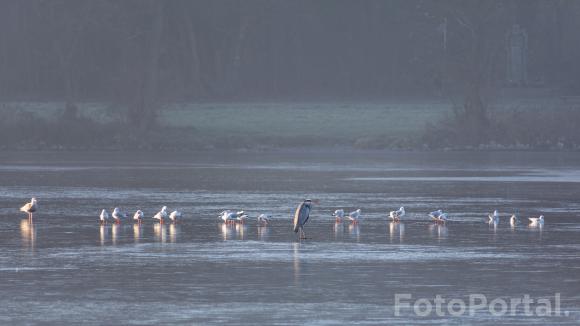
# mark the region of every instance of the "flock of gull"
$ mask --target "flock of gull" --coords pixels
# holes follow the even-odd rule
[[[153,217],[153,219],[158,220],[162,225],[168,217],[174,224],[181,218],[182,214],[181,212],[176,210],[169,213],[167,211],[167,206],[163,206],[160,211],[156,213]],[[113,218],[114,223],[119,224],[121,223],[122,219],[126,219],[128,216],[124,213],[116,206],[110,216]],[[107,224],[109,220],[109,214],[104,208],[99,215],[99,224]],[[133,221],[141,224],[144,217],[144,211],[138,210],[133,214]]]
[[[318,201],[307,199],[300,203],[296,210],[294,218],[294,233],[300,233],[300,238],[305,239],[304,226],[309,219],[312,204]],[[223,210],[218,217],[226,224],[245,223],[250,216],[243,211],[237,211]],[[351,212],[347,216],[343,209],[336,209],[332,215],[335,219],[336,223],[342,223],[343,220],[348,220],[353,224],[358,224],[362,214],[360,208]],[[179,211],[175,210],[168,214],[167,206],[163,206],[152,218],[162,224],[168,219],[173,223],[177,223],[183,214]],[[29,221],[32,221],[33,213],[38,212],[38,204],[36,198],[32,198],[30,202],[21,207],[20,211],[27,213]],[[427,214],[432,221],[439,224],[445,224],[448,220],[448,214],[440,209]],[[388,215],[393,222],[400,222],[406,214],[404,207],[400,207],[398,210],[390,211]],[[123,220],[129,217],[116,206],[111,214],[114,223],[119,224]],[[500,213],[496,210],[488,216],[490,225],[497,225],[500,220]],[[270,221],[272,216],[268,214],[260,214],[257,219],[259,225],[267,225]],[[530,226],[541,226],[544,222],[544,215],[538,217],[529,218]],[[99,215],[99,223],[103,225],[108,223],[109,219],[109,214],[104,208]],[[133,221],[140,224],[142,223],[144,216],[143,211],[137,210],[133,215]],[[521,222],[515,214],[510,217],[510,223],[513,227]]]

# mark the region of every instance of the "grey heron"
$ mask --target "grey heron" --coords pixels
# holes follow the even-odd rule
[[[306,239],[305,234],[303,228],[304,228],[304,224],[308,221],[312,205],[312,200],[306,198],[297,208],[295,214],[293,223],[294,227],[294,232],[297,233],[300,231],[300,239]]]
[[[20,211],[25,212],[28,214],[28,218],[30,222],[32,221],[33,213],[37,211],[38,209],[38,205],[36,199],[37,198],[31,198],[31,201],[20,208]]]

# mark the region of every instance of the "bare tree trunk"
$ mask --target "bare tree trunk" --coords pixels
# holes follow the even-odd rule
[[[164,17],[164,1],[149,0],[149,6],[153,19],[153,23],[150,35],[147,39],[146,50],[146,56],[144,71],[144,78],[141,92],[138,92],[139,96],[138,103],[133,109],[131,120],[138,125],[140,130],[144,130],[155,123],[156,115],[156,111],[158,107],[158,100],[159,64],[161,41],[163,31]]]
[[[0,27],[3,32],[0,35],[0,76],[10,76],[14,79],[14,68],[7,64],[9,58],[16,49],[22,49],[21,40],[17,40],[15,36],[21,34],[20,17],[20,8],[22,4],[19,2],[5,3],[4,6],[8,8],[0,13]],[[0,78],[0,99],[5,99],[5,89],[8,82],[9,78]],[[20,53],[22,61],[27,58],[23,55],[26,53]],[[14,44],[17,42],[21,42],[18,44]]]
[[[247,35],[247,30],[249,26],[249,17],[245,15],[241,17],[240,24],[237,37],[235,40],[233,54],[231,57],[231,63],[229,67],[228,71],[226,71],[227,76],[226,78],[227,92],[229,93],[233,92],[235,87],[238,86],[240,74],[240,69],[242,58],[242,52],[243,48]]]
[[[61,118],[65,120],[76,120],[78,117],[78,110],[75,103],[78,99],[78,93],[79,87],[77,78],[79,73],[76,70],[76,61],[79,56],[78,53],[81,47],[82,43],[83,34],[85,30],[87,19],[85,13],[90,12],[91,7],[91,3],[87,2],[76,8],[78,16],[73,19],[66,20],[62,22],[66,28],[66,33],[63,34],[61,39],[55,41],[56,51],[59,57],[60,69],[63,75],[62,77],[64,92],[64,111]],[[60,9],[53,7],[51,12],[53,16],[53,20],[58,21],[63,19],[58,13]]]
[[[189,43],[189,47],[191,54],[191,64],[190,66],[191,70],[192,86],[196,95],[200,96],[204,96],[208,93],[202,79],[200,65],[200,58],[198,49],[198,45],[196,33],[192,23],[192,19],[186,10],[182,10],[182,18],[184,22],[184,27],[186,31],[188,38]]]

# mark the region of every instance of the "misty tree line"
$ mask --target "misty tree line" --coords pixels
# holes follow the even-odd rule
[[[105,101],[119,104],[126,108],[130,119],[147,127],[154,119],[155,111],[163,101],[177,101],[255,99],[278,100],[309,99],[363,99],[403,95],[462,94],[462,107],[475,120],[483,119],[486,92],[502,84],[505,79],[505,34],[515,22],[527,30],[529,37],[529,74],[533,83],[579,91],[580,55],[580,1],[567,0],[389,0],[177,0],[169,1],[147,0],[1,0],[0,5],[0,100],[22,100]]]

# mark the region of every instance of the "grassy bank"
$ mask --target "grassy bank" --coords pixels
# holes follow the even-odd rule
[[[66,116],[63,102],[13,102],[0,105],[0,149],[50,150],[69,149],[73,150],[94,149],[117,150],[127,149],[148,150],[176,150],[285,148],[290,147],[349,147],[367,149],[549,149],[577,149],[580,140],[575,129],[580,117],[576,109],[553,106],[548,110],[542,105],[513,106],[513,101],[505,105],[496,105],[490,111],[489,137],[482,143],[466,143],[464,135],[469,132],[455,118],[450,105],[440,101],[415,100],[372,103],[184,103],[167,105],[158,113],[157,126],[144,131],[137,130],[125,120],[122,108],[99,103],[79,103],[75,117]]]
[[[120,148],[193,148],[197,149],[214,148],[333,146],[349,146],[368,147],[409,146],[410,139],[419,139],[426,123],[447,114],[449,106],[439,103],[414,101],[410,102],[372,103],[226,103],[172,104],[159,111],[157,127],[140,134],[132,131],[130,124],[123,120],[122,109],[97,103],[78,103],[78,119],[71,121],[63,120],[64,104],[56,102],[38,103],[6,103],[0,107],[0,116],[3,122],[2,140],[0,146],[34,149],[36,145],[55,148],[100,147],[115,149]]]

